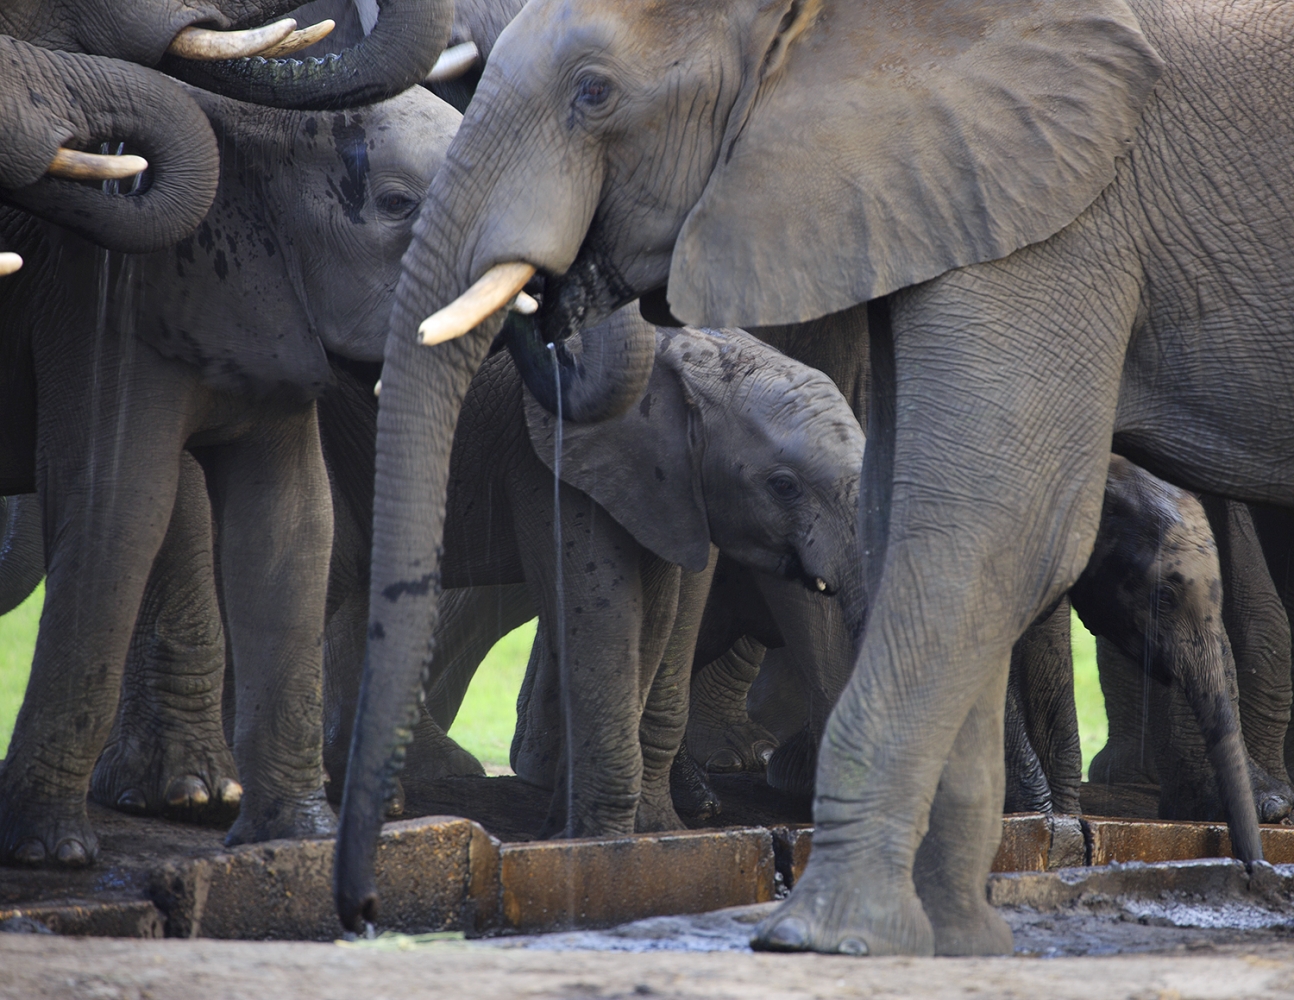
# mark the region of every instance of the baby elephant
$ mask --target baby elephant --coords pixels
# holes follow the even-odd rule
[[[641,401],[620,418],[596,425],[563,424],[556,492],[558,422],[529,396],[506,353],[489,358],[471,385],[456,432],[445,540],[444,583],[448,588],[529,584],[503,627],[538,611],[541,637],[532,660],[534,694],[523,714],[514,766],[530,782],[558,790],[544,833],[570,836],[609,835],[682,826],[669,799],[669,771],[685,729],[693,650],[714,563],[712,545],[748,567],[801,581],[811,591],[858,600],[855,518],[864,437],[846,402],[830,379],[738,330],[658,330],[655,368]],[[442,607],[431,686],[461,657],[455,651],[476,628],[472,600],[448,600]],[[406,757],[405,791],[412,800],[419,775],[444,775],[446,743],[425,718]],[[611,322],[642,323],[636,312],[621,312]]]

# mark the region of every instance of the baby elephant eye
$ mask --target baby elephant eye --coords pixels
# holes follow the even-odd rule
[[[769,477],[768,484],[770,490],[779,500],[790,501],[797,499],[802,492],[800,485],[794,477],[785,473],[780,473]]]
[[[576,85],[576,101],[586,107],[595,107],[604,103],[610,95],[612,87],[610,81],[600,76],[589,75],[581,78]]]
[[[396,219],[404,219],[411,215],[419,206],[418,200],[397,192],[388,192],[377,196],[374,200],[375,207],[382,213]]]

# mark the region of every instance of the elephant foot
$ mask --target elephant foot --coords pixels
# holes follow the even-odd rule
[[[751,941],[752,949],[768,951],[808,951],[856,956],[909,955],[933,955],[935,950],[935,931],[914,892],[870,894],[859,890],[857,874],[830,864],[819,864],[816,871],[808,870],[796,884],[787,900],[757,927]]]
[[[217,731],[200,740],[187,733],[167,740],[162,734],[150,733],[143,739],[116,737],[109,743],[98,760],[91,781],[90,798],[101,805],[136,815],[160,816],[175,821],[222,826],[231,823],[238,815],[242,793],[233,759],[221,733]]]
[[[975,900],[967,912],[959,913],[954,907],[932,906],[930,911],[934,934],[934,949],[937,956],[980,956],[1013,954],[1013,933],[1004,919],[986,901]]]
[[[336,820],[327,802],[324,792],[321,788],[316,792],[296,802],[275,797],[259,803],[250,795],[244,798],[238,817],[223,841],[227,847],[280,839],[303,839],[333,836],[336,832]]]
[[[83,796],[75,803],[40,803],[6,789],[0,793],[0,863],[7,866],[70,869],[84,868],[97,860],[99,846],[97,837],[89,821]]]
[[[819,736],[807,726],[772,752],[767,765],[767,783],[772,787],[789,795],[810,799],[814,794]]]
[[[654,833],[681,830],[686,829],[686,825],[681,819],[672,802],[650,802],[643,800],[639,804],[635,819],[634,833]]]
[[[1132,784],[1159,785],[1159,779],[1149,747],[1140,740],[1130,741],[1111,739],[1093,758],[1089,767],[1089,781],[1094,784]]]
[[[704,823],[716,818],[722,811],[722,804],[717,794],[711,786],[704,772],[691,754],[685,741],[676,755],[671,769],[669,783],[671,800],[676,812],[697,822]]]
[[[1273,777],[1263,768],[1250,760],[1249,765],[1250,782],[1260,822],[1273,824],[1280,823],[1290,817],[1294,804],[1294,790],[1288,784]]]
[[[689,726],[688,743],[693,755],[708,773],[733,773],[744,772],[763,773],[778,746],[776,738],[764,727],[748,719],[741,723],[713,730],[702,726]]]

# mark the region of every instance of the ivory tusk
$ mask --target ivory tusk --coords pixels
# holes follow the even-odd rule
[[[375,383],[373,390],[375,397],[380,397],[382,386],[381,379],[378,379]]]
[[[539,309],[539,303],[530,295],[522,291],[517,294],[516,298],[511,307],[514,311],[522,315],[533,315]]]
[[[533,265],[518,260],[494,265],[465,292],[454,301],[423,321],[418,330],[418,338],[423,345],[432,346],[464,335],[515,298],[536,271]]]
[[[441,82],[454,79],[466,73],[479,59],[479,50],[475,43],[470,41],[446,48],[441,54],[425,79],[427,83]]]
[[[233,31],[223,31],[191,26],[179,31],[167,50],[169,54],[188,59],[202,61],[214,61],[254,56],[280,44],[296,30],[296,21],[290,17],[258,28]]]
[[[109,155],[89,153],[60,147],[47,170],[50,176],[73,180],[120,180],[138,175],[148,168],[148,160],[135,155]]]
[[[265,59],[282,58],[293,54],[321,40],[332,32],[335,26],[335,20],[326,19],[307,28],[295,30],[283,41],[255,54]]]
[[[825,592],[827,588],[827,583],[820,577],[815,579],[815,586],[819,592]]]
[[[0,252],[0,276],[9,275],[19,270],[23,265],[23,259],[19,254],[11,252]]]

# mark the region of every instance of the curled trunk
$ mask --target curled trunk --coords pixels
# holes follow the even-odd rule
[[[156,72],[113,59],[46,50],[0,36],[0,86],[12,97],[0,112],[7,139],[0,150],[0,200],[69,229],[109,249],[129,253],[153,252],[189,235],[209,212],[219,178],[219,155],[207,117],[181,87]],[[131,194],[105,189],[105,184],[56,179],[45,174],[60,145],[99,152],[105,142],[113,153],[119,149],[145,157],[150,167]],[[119,191],[131,191],[133,184],[119,181]]]
[[[8,613],[24,601],[35,590],[45,573],[40,509],[38,498],[33,494],[0,497],[0,616]]]
[[[216,62],[198,62],[167,55],[159,66],[166,72],[203,89],[246,102],[281,108],[328,110],[359,106],[381,101],[423,82],[448,40],[452,22],[452,4],[447,0],[379,0],[379,16],[370,34],[355,45],[323,57],[269,59],[257,57]]]

